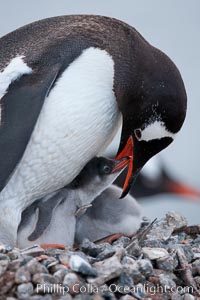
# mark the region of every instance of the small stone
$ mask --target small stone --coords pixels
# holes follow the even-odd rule
[[[187,225],[187,220],[177,213],[173,212],[168,212],[163,220],[162,218],[161,220],[154,223],[153,227],[147,235],[146,238],[146,240],[163,241],[167,241],[175,230]]]
[[[71,256],[69,262],[70,268],[74,271],[78,272],[84,275],[93,276],[97,276],[97,273],[95,269],[91,267],[91,265],[81,257],[80,256],[75,254]]]
[[[27,267],[22,266],[24,267],[20,267],[15,274],[15,282],[18,284],[22,283],[26,283],[30,281],[31,280],[31,276],[29,271],[25,268]]]
[[[136,291],[132,292],[133,296],[134,296],[138,299],[143,299],[146,295],[144,288],[144,285],[140,283],[136,285],[135,286],[135,290]]]
[[[119,284],[117,285],[120,287],[119,291],[120,293],[125,294],[127,293],[127,289],[129,290],[134,284],[132,277],[130,275],[123,271],[120,276],[119,280]]]
[[[72,298],[70,294],[69,294],[59,297],[59,300],[72,300]]]
[[[34,258],[30,260],[26,265],[27,270],[29,271],[31,275],[38,273],[48,273],[48,271],[46,267],[40,263],[38,262],[36,258]]]
[[[63,286],[67,286],[68,290],[69,288],[69,292],[72,296],[73,295],[77,294],[78,289],[79,291],[80,285],[80,281],[78,277],[75,273],[68,273],[70,274],[66,274],[63,281]]]
[[[44,297],[40,295],[34,295],[28,298],[30,299],[27,300],[44,300]]]
[[[195,260],[192,264],[192,274],[195,275],[200,275],[200,259]]]
[[[193,243],[195,244],[196,243],[200,243],[200,235],[198,235],[196,239],[194,239]]]
[[[178,293],[174,293],[174,291],[171,295],[171,300],[182,300],[182,296]]]
[[[189,263],[193,260],[194,256],[194,254],[191,246],[189,245],[181,245],[188,262]]]
[[[136,300],[136,298],[129,295],[124,295],[126,296],[123,296],[119,299],[122,300]]]
[[[8,256],[4,254],[0,254],[0,276],[2,276],[4,274],[8,267],[8,265],[10,261],[9,257]]]
[[[128,256],[124,256],[122,260],[122,265],[126,265],[127,267],[130,266],[135,265],[136,264],[136,260]]]
[[[146,259],[142,259],[138,261],[137,262],[139,271],[146,277],[148,277],[152,275],[153,271],[153,267],[150,261],[151,260]]]
[[[32,283],[28,282],[30,283],[25,283],[18,285],[17,290],[17,294],[19,299],[21,300],[25,300],[29,299],[32,294],[34,290]]]
[[[157,248],[143,247],[142,249],[144,256],[145,257],[151,260],[153,260],[169,256],[168,252],[163,248]]]
[[[111,248],[110,247],[112,246],[107,243],[103,243],[99,245],[97,245],[89,240],[88,239],[84,239],[82,243],[81,244],[80,248],[84,253],[93,257],[97,257],[97,255],[98,255],[105,250],[106,246],[107,247]]]
[[[129,245],[130,241],[130,238],[123,236],[121,237],[114,242],[113,243],[112,245],[115,246],[119,246],[125,248]]]
[[[59,270],[55,272],[54,272],[53,276],[57,278],[59,281],[60,282],[62,282],[64,278],[65,275],[69,273],[69,270],[65,269],[61,269]]]
[[[138,242],[135,242],[133,246],[129,249],[127,250],[129,254],[135,257],[137,257],[141,255],[142,253],[142,249],[140,245],[139,246]]]
[[[96,261],[100,261],[110,257],[114,255],[116,251],[117,250],[113,247],[106,247],[103,252],[102,252],[96,257]]]
[[[196,298],[192,295],[187,293],[181,298],[184,300],[195,300]]]
[[[113,257],[105,259],[104,261],[97,262],[93,265],[96,269],[98,273],[98,277],[94,279],[88,279],[88,282],[96,285],[99,286],[112,279],[117,277],[121,274],[122,266],[117,257],[118,256],[113,256]]]
[[[65,253],[60,254],[59,256],[59,260],[61,263],[62,264],[65,266],[69,266],[70,255],[69,254],[65,252]]]
[[[44,254],[44,249],[40,247],[37,245],[31,247],[24,249],[23,249],[20,251],[21,255],[27,255],[35,257],[36,255],[36,257],[41,255]]]
[[[171,272],[175,269],[175,262],[173,257],[172,256],[168,256],[166,257],[160,258],[156,260],[156,264],[158,269],[160,269]]]
[[[69,271],[69,267],[64,266],[66,265],[61,264],[57,264],[55,265],[51,267],[50,267],[49,271],[51,272],[49,273],[54,273],[60,270],[62,270]]]
[[[57,278],[49,274],[37,273],[35,274],[34,274],[32,279],[33,283],[38,284],[49,284],[47,283],[54,284],[58,284],[59,282]]]
[[[200,288],[200,276],[197,276],[194,278],[196,283],[197,283],[197,286],[198,284]]]
[[[147,239],[142,242],[142,246],[144,247],[157,248],[163,248],[163,246],[164,246],[162,241],[155,239],[147,238],[149,239]]]
[[[169,275],[164,274],[160,274],[159,277],[161,286],[166,290],[169,290],[173,288],[174,289],[176,288],[176,284]]]

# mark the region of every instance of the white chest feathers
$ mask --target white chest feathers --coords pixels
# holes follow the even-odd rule
[[[106,51],[95,48],[89,48],[84,51],[62,74],[46,99],[28,145],[21,161],[7,185],[3,191],[4,197],[23,199],[20,206],[26,206],[34,201],[33,200],[47,193],[62,187],[73,179],[90,159],[101,152],[111,141],[115,135],[121,120],[121,115],[119,111],[113,90],[114,72],[114,63],[112,58]]]

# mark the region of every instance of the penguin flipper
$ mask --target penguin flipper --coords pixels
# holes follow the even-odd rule
[[[48,68],[41,70],[39,74],[34,73],[22,76],[19,80],[17,80],[10,85],[7,92],[1,100],[1,113],[0,136],[0,191],[3,189],[23,155],[39,115],[46,96],[47,96],[58,75],[61,65],[58,63]]]
[[[63,193],[56,192],[48,196],[47,196],[40,201],[38,205],[37,206],[39,210],[38,220],[37,221],[34,231],[29,235],[28,240],[30,241],[34,241],[38,239],[43,233],[47,228],[50,225],[53,213],[55,209],[65,198],[62,194]],[[45,198],[48,198],[47,201]]]

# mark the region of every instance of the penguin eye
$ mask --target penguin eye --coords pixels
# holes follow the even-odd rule
[[[107,165],[104,165],[102,168],[102,173],[105,174],[110,174],[111,172],[111,167]]]
[[[135,137],[136,137],[138,141],[140,141],[142,137],[142,130],[139,128],[134,130]]]

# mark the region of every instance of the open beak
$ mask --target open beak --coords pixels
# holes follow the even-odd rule
[[[123,191],[121,196],[120,199],[125,197],[128,193],[131,187],[132,182],[133,164],[134,159],[133,152],[134,147],[133,138],[131,135],[128,139],[126,144],[122,151],[119,153],[115,159],[115,160],[119,160],[123,158],[128,157],[128,161],[127,164],[129,164],[128,170],[124,185],[123,186]]]
[[[130,162],[130,158],[127,156],[125,157],[121,157],[123,158],[117,159],[115,157],[114,166],[112,170],[112,173],[118,172],[123,170],[129,163]]]

